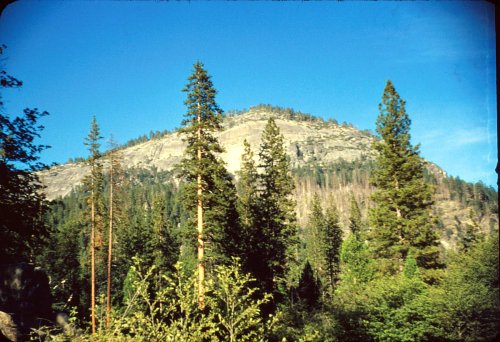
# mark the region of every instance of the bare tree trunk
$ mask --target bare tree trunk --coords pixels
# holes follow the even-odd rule
[[[204,266],[204,251],[203,228],[203,212],[202,189],[202,181],[200,171],[198,171],[197,182],[197,221],[198,243],[198,300],[199,308],[202,309],[205,307],[204,290],[205,264]],[[199,110],[200,106],[198,102],[198,142],[201,141],[201,114]],[[201,146],[198,146],[197,157],[201,165],[202,155]]]
[[[91,247],[90,245],[91,253],[91,315],[92,335],[96,334],[95,333],[95,325],[96,327],[95,320],[95,209],[94,188],[94,183],[92,179],[91,202],[91,234],[90,239]]]
[[[106,325],[109,329],[110,323],[111,299],[111,272],[112,252],[113,234],[112,236],[113,226],[113,161],[114,163],[113,156],[113,152],[111,152],[110,165],[110,182],[109,205],[109,226],[108,249],[108,254],[107,277],[107,292],[106,315]]]

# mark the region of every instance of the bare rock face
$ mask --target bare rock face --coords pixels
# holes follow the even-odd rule
[[[14,321],[13,317],[9,314],[2,311],[0,311],[0,341],[6,340],[9,341],[17,341],[19,340],[19,336],[18,327]]]
[[[290,119],[281,113],[260,109],[252,109],[248,112],[235,116],[224,118],[224,129],[219,135],[220,142],[226,151],[222,156],[227,165],[228,172],[234,173],[240,169],[241,157],[244,149],[243,144],[245,138],[252,147],[256,160],[261,141],[261,134],[269,118],[273,116],[284,137],[285,145],[293,167],[314,163],[318,165],[324,165],[341,159],[348,161],[374,156],[374,152],[371,148],[373,137],[352,127],[331,122],[313,121],[299,121]],[[181,159],[185,146],[180,136],[174,132],[159,139],[155,139],[126,148],[122,150],[124,168],[155,168],[159,171],[166,170],[172,170]],[[69,194],[74,187],[80,184],[90,169],[83,163],[74,163],[58,166],[39,174],[42,182],[46,187],[45,193],[49,201]]]
[[[28,340],[28,336],[32,328],[37,328],[52,320],[51,297],[48,278],[44,271],[27,263],[18,263],[0,265],[0,340],[17,341],[23,341]]]

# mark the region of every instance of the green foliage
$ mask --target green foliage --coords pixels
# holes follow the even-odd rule
[[[241,169],[238,174],[237,192],[220,156],[223,149],[216,137],[222,127],[222,112],[215,102],[216,91],[201,63],[196,63],[185,90],[187,111],[181,132],[188,148],[178,168],[183,181],[175,183],[170,172],[128,169],[120,191],[116,192],[115,231],[112,292],[114,300],[111,327],[104,327],[104,301],[97,305],[99,332],[91,339],[86,324],[89,301],[88,220],[89,198],[96,202],[99,230],[105,228],[108,180],[102,177],[102,157],[99,151],[99,131],[95,117],[87,141],[91,173],[82,188],[76,189],[68,196],[51,203],[51,211],[45,217],[45,223],[51,227],[51,245],[36,257],[47,269],[52,280],[56,310],[78,307],[81,332],[54,336],[54,340],[109,341],[404,341],[436,340],[469,341],[494,340],[499,327],[498,238],[478,234],[484,215],[495,214],[496,192],[480,184],[469,184],[454,178],[441,179],[425,171],[424,163],[410,142],[410,122],[404,104],[390,82],[385,87],[376,130],[381,138],[374,145],[380,155],[375,165],[366,158],[351,162],[340,160],[327,166],[311,163],[291,171],[282,136],[274,120],[270,119],[264,130],[259,152],[260,164],[256,166],[250,145],[245,141]],[[462,249],[449,253],[448,266],[439,279],[433,272],[441,266],[437,257],[437,237],[434,232],[435,220],[431,217],[432,189],[430,182],[445,192],[447,186],[454,198],[474,208],[461,231]],[[311,188],[333,190],[352,185],[350,218],[342,214],[342,222],[347,222],[351,233],[343,242],[339,213],[333,204],[324,211],[318,196],[314,197],[303,246],[297,244],[297,225],[293,198],[294,178],[304,180]],[[208,251],[205,308],[200,311],[197,293],[194,222],[196,215],[198,175],[202,180],[205,232]],[[254,109],[272,110],[277,116],[323,124],[319,120],[293,110],[263,107]],[[363,221],[362,209],[369,203],[364,196],[370,191],[369,173],[376,188],[372,198],[375,206],[370,212],[370,232]],[[16,86],[21,83],[2,72],[4,83]],[[1,116],[0,124],[7,125],[6,116]],[[160,137],[161,133],[151,133],[149,139]],[[343,201],[338,205],[343,210],[349,202]],[[104,234],[99,246],[107,244]],[[276,312],[271,318],[265,314]]]
[[[159,270],[165,273],[173,270],[173,267],[177,261],[179,253],[179,245],[173,233],[173,228],[167,219],[166,214],[166,199],[161,195],[154,196],[151,214],[151,221],[152,235],[150,240],[151,246],[150,246],[153,256],[153,262]]]
[[[359,207],[353,193],[351,196],[351,209],[349,221],[349,225],[351,233],[342,243],[340,254],[340,261],[341,277],[340,292],[344,291],[354,286],[359,286],[366,283],[374,278],[375,274],[375,263],[371,256],[368,246],[365,240],[366,234]]]
[[[73,217],[67,217],[66,220],[54,227],[51,233],[51,248],[44,249],[44,252],[37,256],[37,264],[42,264],[50,276],[52,285],[53,308],[57,310],[66,310],[68,307],[79,306],[82,294],[82,288],[88,288],[87,282],[83,278],[81,272],[81,253],[83,249],[83,233],[85,228],[80,219]],[[51,208],[64,206],[62,202],[52,203]],[[49,220],[48,226],[52,226]]]
[[[90,209],[92,202],[94,206],[95,224],[95,245],[98,248],[103,246],[105,218],[104,189],[104,177],[103,172],[102,155],[100,151],[100,141],[102,138],[98,124],[95,116],[94,116],[91,123],[91,129],[88,135],[85,139],[85,144],[88,148],[89,156],[87,163],[90,167],[90,173],[84,178],[83,183],[84,190],[87,194],[86,201],[89,208],[89,212],[86,213],[85,218],[90,222]]]
[[[91,129],[84,143],[88,148],[89,156],[87,163],[90,168],[90,172],[83,180],[83,187],[86,197],[87,211],[84,212],[82,220],[87,228],[85,231],[84,240],[89,249],[94,248],[94,271],[95,281],[96,293],[96,299],[98,293],[105,288],[106,276],[105,268],[106,262],[106,244],[105,240],[107,237],[105,233],[106,223],[106,210],[104,200],[104,180],[102,155],[100,151],[100,141],[102,138],[98,124],[95,115],[91,123]],[[86,267],[91,256],[92,251],[87,252],[86,249],[81,256],[82,272],[86,279],[92,279],[88,272],[90,269],[90,275],[92,275],[91,266]]]
[[[260,213],[258,225],[260,229],[260,239],[256,247],[259,253],[259,260],[255,260],[256,264],[253,270],[256,277],[263,285],[263,289],[269,292],[273,292],[277,290],[279,282],[283,282],[286,277],[287,267],[293,258],[291,256],[296,240],[296,228],[295,202],[292,198],[292,192],[294,188],[294,183],[290,173],[290,164],[284,146],[284,140],[274,120],[270,118],[267,123],[262,134],[262,140],[259,153],[260,163],[259,183],[261,190],[259,200]]]
[[[221,327],[220,334],[221,340],[228,341],[265,341],[264,337],[266,333],[266,326],[262,318],[260,311],[261,306],[266,303],[271,299],[271,295],[265,293],[262,299],[254,299],[258,289],[250,286],[254,281],[249,274],[242,273],[236,258],[230,266],[218,266],[216,270],[216,280],[213,294],[218,304],[218,308],[216,311],[216,316]]]
[[[325,241],[325,247],[324,252],[326,263],[326,270],[328,282],[330,289],[334,288],[339,279],[340,269],[340,252],[342,244],[342,231],[340,224],[336,206],[332,203],[327,209],[325,215],[324,235]]]
[[[422,279],[414,258],[411,253],[407,256],[403,272],[396,276],[380,276],[360,286],[343,288],[338,291],[334,309],[341,328],[337,336],[344,340],[365,340],[369,338],[382,341],[409,341],[432,340],[455,341],[493,341],[500,325],[498,315],[500,306],[498,280],[498,237],[491,237],[477,243],[469,250],[451,255],[448,270],[440,284],[428,285]]]
[[[342,232],[336,207],[332,204],[327,208],[326,213],[323,213],[319,197],[316,193],[312,201],[308,225],[305,236],[306,248],[306,257],[316,276],[320,280],[323,285],[323,290],[328,290],[332,291],[339,278],[340,268],[340,250],[342,242]]]
[[[366,304],[368,314],[365,323],[367,333],[378,341],[415,341],[428,340],[436,329],[433,324],[434,320],[434,313],[432,309],[429,305],[428,294],[428,286],[418,277],[409,278],[401,275],[394,277],[386,277],[373,281],[366,289],[366,294],[368,298]]]
[[[195,340],[201,340],[215,333],[214,314],[205,314],[198,309],[196,290],[196,278],[187,275],[182,269],[182,265],[178,264],[172,277],[163,276],[166,285],[161,288],[153,295],[148,291],[152,284],[155,266],[151,267],[146,273],[140,272],[140,279],[135,285],[138,300],[134,303],[129,304],[129,307],[140,305],[146,306],[146,310],[134,311],[133,316],[125,320],[125,324],[130,325],[130,335],[134,337],[149,340],[167,340],[176,341],[180,339]]]
[[[165,273],[171,272],[179,254],[178,238],[179,232],[177,228],[183,216],[177,189],[169,172],[160,172],[143,170],[127,169],[124,178],[128,180],[122,183],[115,193],[115,219],[114,232],[115,237],[112,270],[112,299],[119,307],[123,302],[123,283],[131,266],[133,256],[140,256],[144,267],[157,266],[155,276],[158,277],[159,270]],[[64,198],[51,203],[49,213],[46,218],[46,224],[51,227],[51,247],[45,249],[37,257],[37,264],[44,265],[52,281],[53,286],[54,308],[58,310],[65,310],[71,306],[76,306],[82,317],[88,312],[89,298],[88,224],[83,218],[82,212],[88,211],[83,191],[80,187]],[[105,194],[109,184],[106,177],[104,183]],[[164,239],[158,239],[160,232]],[[158,223],[155,231],[154,222]],[[162,228],[161,232],[157,229]]]
[[[364,224],[363,224],[361,212],[359,206],[353,193],[351,193],[351,205],[350,209],[349,226],[351,233],[356,234],[364,233]]]
[[[197,62],[184,90],[187,94],[186,104],[187,110],[179,133],[183,135],[183,141],[187,143],[183,159],[178,166],[181,178],[185,182],[182,201],[185,211],[189,215],[189,219],[185,222],[185,244],[195,244],[197,234],[195,229],[197,220],[197,208],[198,200],[201,199],[204,212],[203,224],[204,228],[203,237],[207,247],[205,257],[209,267],[226,260],[228,255],[231,255],[235,244],[234,240],[238,231],[238,219],[236,207],[236,189],[220,155],[224,150],[214,134],[222,130],[222,112],[215,100],[216,91],[209,76],[202,63]],[[200,177],[202,193],[201,198],[198,198],[198,177]]]
[[[43,220],[44,213],[47,209],[47,204],[44,196],[41,192],[42,186],[36,173],[46,166],[39,162],[39,153],[49,146],[35,144],[35,139],[40,137],[40,133],[44,127],[37,122],[49,113],[26,108],[22,116],[10,117],[5,111],[4,105],[0,92],[0,247],[0,261],[7,262],[29,261],[39,252],[40,246],[45,244],[44,238],[48,237],[48,232]],[[8,75],[2,62],[0,66],[0,89],[21,87],[23,83],[12,76]],[[5,45],[0,45],[0,57],[4,54]]]
[[[249,110],[244,109],[242,110],[231,110],[226,113],[226,117],[231,117],[240,115],[249,111],[265,111],[274,115],[283,117],[284,119],[288,119],[300,122],[303,121],[307,122],[311,122],[325,124],[326,122],[323,118],[317,117],[307,113],[296,111],[291,108],[284,108],[279,106],[275,106],[268,104],[260,104],[255,106],[250,107]]]
[[[125,305],[132,303],[134,303],[137,292],[136,286],[140,280],[136,265],[132,265],[129,269],[125,278],[123,282],[123,301]]]
[[[250,144],[244,139],[244,152],[242,156],[241,169],[237,173],[239,177],[237,185],[238,194],[237,205],[240,221],[241,230],[239,236],[240,245],[236,250],[236,255],[240,257],[245,270],[252,272],[252,261],[259,257],[258,252],[255,248],[259,244],[260,232],[258,223],[259,215],[259,199],[258,195],[259,185],[259,180],[256,166]]]
[[[355,234],[351,234],[343,241],[340,254],[341,279],[340,286],[340,291],[344,291],[349,289],[354,286],[365,284],[374,278],[375,272],[375,264],[371,256],[370,252],[366,243],[361,240],[359,236]]]
[[[428,340],[437,335],[438,330],[435,318],[435,310],[430,306],[429,286],[418,276],[407,277],[403,273],[396,276],[381,276],[351,288],[347,287],[337,293],[337,300],[334,304],[334,310],[336,318],[340,326],[337,335],[341,340],[352,341],[365,340],[388,341],[415,341]]]
[[[314,194],[311,204],[307,228],[305,232],[306,256],[308,264],[314,271],[316,277],[320,277],[324,280],[326,280],[326,274],[327,270],[325,248],[326,248],[325,223],[325,219],[319,196]]]
[[[160,287],[155,283],[155,265],[146,270],[141,266],[145,263],[136,257],[133,264],[127,277],[126,302],[121,310],[114,310],[110,328],[100,326],[95,337],[91,338],[87,335],[74,336],[71,340],[116,341],[262,341],[267,341],[270,334],[274,332],[276,321],[273,317],[263,320],[260,307],[270,300],[270,294],[264,294],[260,299],[257,295],[257,289],[251,286],[253,279],[247,274],[242,273],[239,263],[235,258],[229,266],[217,266],[214,281],[207,282],[206,308],[202,311],[198,307],[196,288],[197,281],[196,274],[190,276],[182,264],[178,263],[171,275],[161,275],[164,286]],[[60,334],[52,340],[62,340]],[[151,288],[156,288],[156,292],[151,292]]]
[[[410,140],[410,127],[411,121],[405,110],[405,101],[401,99],[390,81],[388,81],[382,98],[382,102],[379,106],[380,114],[377,120],[377,132],[381,138],[372,145],[379,154],[372,175],[372,183],[376,188],[372,195],[372,199],[375,205],[370,211],[371,234],[370,238],[375,257],[383,259],[384,272],[394,273],[402,268],[402,264],[409,248],[413,246],[418,265],[424,269],[434,269],[440,267],[438,243],[438,239],[435,229],[435,223],[431,216],[432,194],[431,187],[424,182],[424,164],[419,155],[418,146],[412,146]]]
[[[420,275],[419,274],[417,263],[416,260],[413,255],[412,251],[410,250],[406,257],[403,269],[403,273],[405,277],[410,278],[412,278]]]
[[[465,223],[464,230],[461,224],[457,227],[458,231],[460,248],[466,250],[470,248],[473,244],[479,241],[482,237],[481,229],[478,222],[473,210],[471,208],[469,211],[469,222]]]
[[[472,206],[475,212],[481,217],[489,213],[498,214],[498,192],[492,186],[486,186],[483,182],[472,183],[468,183],[458,177],[452,177],[454,176],[445,178],[445,184],[449,191],[452,200],[457,200],[464,206]]]
[[[308,261],[306,262],[296,291],[298,298],[299,302],[305,307],[307,311],[311,311],[317,307],[319,303],[320,295],[321,284],[319,280],[315,275],[311,266]]]
[[[373,162],[364,157],[350,162],[341,159],[335,162],[320,166],[315,163],[309,163],[298,167],[292,170],[292,174],[304,180],[310,180],[318,185],[322,188],[329,188],[334,189],[340,186],[347,186],[355,184],[363,187],[368,185],[371,172],[373,168]]]
[[[437,315],[441,336],[452,341],[483,341],[494,340],[500,327],[499,274],[499,261],[498,236],[492,236],[474,244],[469,250],[465,250],[460,253],[451,255],[447,273],[440,286],[435,289],[432,300],[433,307]]]

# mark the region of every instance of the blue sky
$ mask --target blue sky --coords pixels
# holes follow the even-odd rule
[[[87,155],[82,141],[89,131],[91,116],[96,115],[104,136],[114,135],[120,143],[152,131],[177,128],[185,111],[183,88],[195,62],[200,59],[208,70],[218,91],[218,103],[225,110],[246,108],[261,103],[279,105],[315,115],[350,122],[360,129],[374,129],[380,100],[386,80],[392,80],[401,97],[407,101],[407,110],[412,120],[412,138],[414,143],[421,143],[421,154],[453,175],[469,181],[481,181],[496,187],[497,137],[494,6],[484,2],[178,2],[93,2],[21,1],[8,6],[0,18],[0,41],[7,45],[5,64],[8,72],[25,82],[22,89],[3,91],[6,112],[19,116],[24,107],[36,107],[51,112],[43,121],[45,128],[40,142],[53,146],[42,154],[42,161],[64,163],[68,158]]]

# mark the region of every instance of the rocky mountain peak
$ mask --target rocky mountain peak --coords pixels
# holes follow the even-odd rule
[[[234,173],[240,168],[241,156],[244,149],[242,141],[247,140],[256,153],[259,147],[261,134],[269,118],[273,116],[283,135],[293,168],[310,164],[323,165],[340,160],[351,161],[365,157],[370,158],[374,155],[371,146],[373,138],[369,133],[362,132],[353,127],[346,124],[340,125],[333,121],[326,122],[322,119],[288,109],[283,109],[267,106],[256,106],[245,112],[230,112],[225,115],[223,123],[225,129],[219,134],[220,141],[226,150],[222,156],[230,172]],[[160,171],[165,170],[172,170],[181,159],[185,146],[177,131],[157,138],[122,149],[124,168],[155,168]],[[57,166],[41,173],[41,180],[46,186],[46,194],[48,199],[54,199],[68,194],[74,186],[80,184],[88,170],[87,166],[80,162]]]

